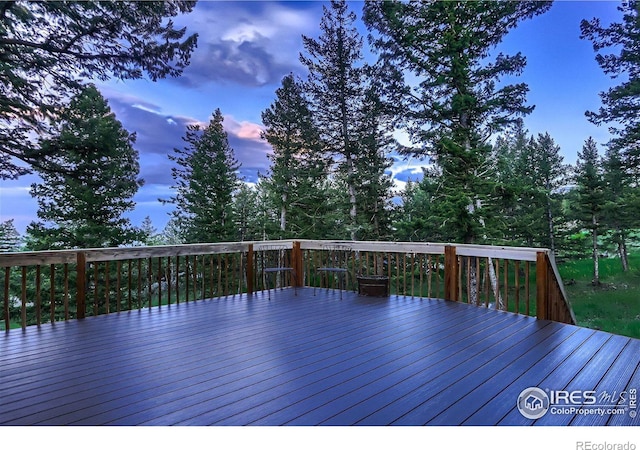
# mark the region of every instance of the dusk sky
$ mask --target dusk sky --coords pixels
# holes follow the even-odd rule
[[[136,196],[137,208],[130,216],[134,225],[140,225],[145,216],[150,216],[155,227],[162,232],[172,206],[159,204],[158,199],[172,196],[171,163],[167,156],[176,147],[182,147],[187,123],[206,122],[217,107],[223,113],[230,143],[242,165],[241,174],[246,182],[255,182],[258,172],[267,173],[269,146],[260,139],[261,114],[272,102],[283,77],[290,72],[305,77],[307,73],[299,61],[299,53],[303,51],[301,35],[317,37],[324,2],[262,1],[200,1],[191,14],[177,18],[175,22],[199,34],[199,43],[182,77],[157,81],[112,81],[96,84],[125,128],[137,134],[136,148],[140,154],[141,176],[146,182]],[[535,105],[535,111],[525,119],[526,128],[533,134],[548,132],[560,147],[566,163],[573,163],[585,140],[591,135],[600,145],[601,153],[610,137],[606,126],[597,127],[589,123],[584,114],[586,110],[596,110],[600,104],[598,93],[619,82],[605,75],[596,63],[591,43],[580,39],[579,22],[598,16],[604,24],[620,20],[621,15],[616,9],[618,1],[556,1],[547,13],[524,22],[509,34],[497,50],[512,55],[520,50],[527,59],[527,66],[519,79],[529,84],[528,104]],[[0,221],[14,219],[19,232],[24,233],[27,225],[36,218],[37,204],[29,193],[29,185],[37,180],[37,176],[26,176],[14,181],[0,181]],[[422,161],[398,159],[392,170],[400,188],[408,178],[417,179]],[[360,20],[363,2],[349,2]],[[359,21],[360,32],[366,37],[367,31]]]

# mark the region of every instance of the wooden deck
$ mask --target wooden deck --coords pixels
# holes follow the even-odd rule
[[[260,293],[96,317],[18,330],[0,336],[0,425],[17,425],[461,425],[638,425],[640,418],[631,415],[629,394],[640,387],[640,341],[597,331],[442,300],[405,297],[374,298],[345,293],[341,301],[337,291],[299,288],[296,296],[291,289]],[[516,407],[518,396],[527,387],[555,390],[598,392],[598,404],[606,403],[601,394],[610,394],[609,403],[624,390],[623,414],[548,414],[537,420],[526,419]]]

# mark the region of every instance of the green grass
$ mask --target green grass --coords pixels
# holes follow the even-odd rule
[[[559,270],[579,325],[612,333],[636,338],[640,338],[640,254],[630,256],[630,270],[626,273],[622,272],[620,261],[616,258],[601,259],[599,264],[601,286],[592,285],[593,271],[593,263],[591,259],[584,259],[566,262],[559,265]]]

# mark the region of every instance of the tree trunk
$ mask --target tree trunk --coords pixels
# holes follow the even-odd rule
[[[287,213],[287,208],[286,210],[287,200],[287,194],[283,192],[282,197],[282,204],[280,214],[280,229],[283,234],[286,230],[287,218],[286,219]]]
[[[617,231],[617,252],[621,262],[622,266],[623,272],[628,272],[629,268],[628,257],[626,242],[625,231],[618,227]]]
[[[621,260],[623,268],[623,272],[628,272],[629,270],[628,252],[627,251],[626,240],[623,235],[621,245]]]
[[[496,309],[500,310],[504,310],[504,304],[499,288],[499,284],[496,273],[492,258],[488,258],[487,262],[489,270],[489,276],[492,289],[494,294],[494,298],[496,299]]]
[[[593,225],[592,234],[592,238],[594,270],[594,275],[593,279],[592,284],[596,286],[600,284],[599,279],[599,261],[597,241],[597,219],[595,213],[592,217],[592,227]]]
[[[352,241],[357,240],[356,225],[357,224],[356,217],[357,216],[356,191],[355,187],[352,181],[355,173],[353,159],[350,154],[347,156],[348,172],[348,192],[349,196],[350,208],[349,212],[351,229],[350,232],[350,237]]]

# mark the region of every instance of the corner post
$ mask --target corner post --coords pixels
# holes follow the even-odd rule
[[[252,294],[254,290],[254,248],[253,244],[248,244],[247,257],[246,267],[245,269],[246,273],[247,285],[247,293]]]
[[[546,254],[545,252],[537,252],[536,261],[536,317],[543,320],[549,319],[548,312],[548,293],[549,291],[548,286],[549,282],[548,275],[548,266]]]
[[[444,254],[445,258],[444,276],[445,280],[445,299],[451,301],[459,301],[458,294],[459,290],[458,287],[458,263],[456,250],[456,246],[446,245]]]
[[[86,256],[85,252],[76,252],[77,262],[76,266],[77,276],[77,290],[76,309],[77,307],[76,315],[78,319],[84,319],[86,314],[86,290],[87,285],[86,270],[87,269]]]
[[[294,241],[292,251],[292,266],[294,270],[294,279],[295,287],[303,287],[303,258],[300,241]]]

